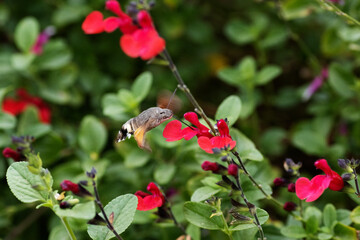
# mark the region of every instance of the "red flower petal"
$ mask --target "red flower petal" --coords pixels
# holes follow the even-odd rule
[[[18,162],[16,161],[21,161],[22,157],[22,155],[18,152],[8,147],[6,147],[3,151],[2,153],[5,158],[12,158],[14,161]]]
[[[165,47],[165,41],[161,38],[157,34],[156,30],[152,29],[140,29],[131,34],[126,34],[121,37],[120,41],[120,45],[123,51],[129,56],[134,58],[137,57],[141,57],[144,61],[152,58],[159,54]]]
[[[134,193],[136,194],[134,195],[142,197],[143,198],[150,195],[151,194],[146,193],[142,191],[138,191]]]
[[[183,129],[182,132],[183,136],[185,140],[189,140],[198,134],[198,129],[190,127],[187,127]]]
[[[318,160],[314,163],[315,167],[322,170],[327,175],[331,175],[332,173],[332,171],[330,167],[325,159],[321,159],[319,160]]]
[[[163,137],[166,138],[166,141],[175,141],[179,140],[183,138],[182,129],[181,131],[182,124],[181,122],[177,120],[172,120],[174,121],[170,121],[165,127],[163,131]]]
[[[87,34],[95,34],[100,33],[104,31],[103,15],[101,12],[97,11],[93,11],[87,16],[82,25],[82,27],[83,31]]]
[[[219,131],[220,135],[220,136],[224,137],[228,137],[231,138],[231,136],[229,134],[229,129],[227,123],[226,124],[225,120],[221,119],[222,120],[217,121],[217,127]]]
[[[74,193],[74,194],[79,193],[80,190],[78,184],[74,183],[69,180],[63,180],[60,185],[62,189],[62,190],[66,191],[70,191]]]
[[[159,197],[149,196],[142,198],[140,196],[136,195],[138,199],[137,211],[138,210],[142,211],[146,211],[162,206],[162,199]]]
[[[222,148],[229,147],[230,150],[235,147],[236,143],[236,141],[233,141],[231,138],[227,137],[223,137],[217,136],[210,139],[212,146],[212,148]]]
[[[314,164],[316,168],[320,169],[325,172],[325,173],[331,180],[329,187],[331,190],[338,191],[342,189],[344,185],[344,184],[343,180],[339,174],[332,170],[325,159],[321,159],[317,161]]]
[[[109,17],[105,19],[103,23],[104,28],[104,32],[105,31],[109,33],[112,32],[118,28],[119,28],[120,21],[118,17]]]
[[[201,149],[202,149],[208,153],[213,153],[212,149],[212,147],[213,149],[212,144],[209,138],[207,137],[199,137],[198,139],[198,143]]]
[[[24,111],[27,105],[28,104],[24,101],[20,100],[16,100],[9,98],[5,98],[2,104],[2,109],[3,111],[8,113],[12,115],[17,115]]]
[[[121,10],[121,7],[118,1],[114,0],[107,0],[105,6],[106,9],[116,14],[117,15],[121,18],[128,16]]]
[[[43,123],[49,124],[51,121],[51,113],[50,109],[46,106],[39,108],[38,111],[40,121]]]
[[[297,180],[295,184],[296,195],[302,200],[306,198],[306,202],[310,202],[314,201],[320,197],[324,191],[329,185],[330,184],[330,180],[327,176],[321,175],[317,175],[310,181],[309,179],[302,177]]]
[[[143,28],[154,28],[152,19],[151,18],[151,17],[147,11],[143,10],[141,11],[137,14],[137,18],[140,26]]]

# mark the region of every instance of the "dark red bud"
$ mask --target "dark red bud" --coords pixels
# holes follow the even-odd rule
[[[291,202],[287,202],[284,204],[284,208],[283,206],[284,210],[285,210],[290,212],[295,210],[297,206],[295,203]]]
[[[273,181],[274,185],[277,186],[285,186],[286,182],[287,181],[283,178],[275,178]]]
[[[204,161],[201,166],[204,171],[210,171],[215,172],[219,170],[219,167],[217,163],[216,162]]]
[[[236,164],[230,164],[228,167],[228,174],[233,176],[236,177],[238,176],[238,168]]]
[[[290,183],[289,185],[288,183],[288,191],[291,192],[295,192],[295,184],[294,183]]]
[[[15,161],[17,161],[15,162],[21,161],[22,157],[22,155],[18,152],[17,151],[12,149],[8,147],[4,149],[2,153],[3,153],[3,156],[7,158],[11,158]]]
[[[64,180],[60,185],[63,191],[70,191],[74,193],[75,194],[79,193],[80,189],[79,191],[79,185],[70,181],[71,180]]]

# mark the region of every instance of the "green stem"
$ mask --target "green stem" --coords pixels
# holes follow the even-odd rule
[[[220,215],[222,220],[224,224],[225,229],[223,229],[223,232],[228,236],[230,240],[233,240],[232,233],[229,229],[228,225],[220,206],[217,205],[217,212],[219,212],[222,214]]]
[[[261,185],[257,183],[257,182],[247,170],[241,159],[239,154],[237,151],[233,150],[232,152],[239,162],[239,164],[238,164],[233,161],[233,163],[234,163],[240,167],[253,184],[261,191],[266,198],[274,203],[278,206],[282,208],[283,208],[284,205],[281,202],[274,198],[272,196],[265,192]],[[303,221],[302,217],[297,215],[292,212],[290,212],[288,213],[294,217],[294,218],[298,220]]]
[[[176,66],[172,60],[167,50],[165,48],[162,54],[167,61],[170,69],[178,82],[178,86],[185,94],[191,103],[194,107],[195,112],[199,114],[206,122],[209,127],[214,134],[217,135],[217,133],[214,127],[211,123],[207,116],[190,91],[190,90],[185,84]]]
[[[360,22],[346,13],[339,9],[336,5],[331,2],[327,0],[316,0],[324,9],[328,11],[333,12],[337,15],[341,17],[351,23],[360,26]]]
[[[355,167],[353,168],[354,180],[356,189],[356,193],[355,193],[358,197],[360,196],[360,192],[358,180],[357,175],[356,169]]]
[[[66,229],[69,236],[71,240],[76,240],[76,237],[69,224],[66,217],[60,217],[61,220]]]

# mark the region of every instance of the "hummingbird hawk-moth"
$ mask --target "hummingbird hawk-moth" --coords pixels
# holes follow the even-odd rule
[[[119,132],[116,139],[116,142],[120,142],[134,135],[135,140],[136,140],[139,147],[151,151],[151,149],[145,140],[145,134],[152,129],[158,126],[165,121],[169,119],[173,116],[173,112],[169,109],[165,109],[157,107],[152,107],[142,112],[137,116],[128,120],[128,121],[124,123]]]

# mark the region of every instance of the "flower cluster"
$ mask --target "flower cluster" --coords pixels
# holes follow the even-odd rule
[[[108,0],[105,5],[106,9],[117,15],[117,17],[109,17],[104,20],[102,12],[94,11],[87,16],[82,25],[83,31],[87,34],[96,34],[104,32],[104,31],[109,33],[119,28],[123,35],[120,39],[120,45],[125,54],[133,58],[140,57],[144,60],[147,60],[153,58],[166,48],[164,39],[159,36],[155,28],[152,20],[148,12],[144,10],[139,11],[135,8],[131,11],[134,18],[123,12],[119,3],[115,0]]]
[[[318,175],[314,177],[310,180],[304,177],[301,177],[296,181],[295,186],[296,194],[301,200],[306,199],[306,202],[310,202],[314,201],[320,197],[324,191],[324,190],[328,188],[334,191],[338,191],[342,189],[344,185],[343,180],[339,174],[332,170],[325,159],[321,159],[315,162],[315,167],[324,171],[325,175]]]
[[[4,99],[2,106],[3,111],[16,116],[20,114],[26,110],[28,106],[34,106],[37,108],[40,121],[44,123],[49,124],[51,120],[51,113],[50,109],[46,103],[41,99],[37,97],[32,96],[24,89],[18,89],[17,92],[17,98],[11,98],[9,97]]]
[[[147,191],[151,192],[153,194],[149,194],[141,191],[138,191],[134,194],[136,195],[138,199],[138,203],[137,210],[143,211],[147,211],[155,208],[160,207],[165,203],[165,198],[156,184],[152,182],[150,182],[147,187]]]
[[[215,136],[211,134],[209,129],[205,125],[201,124],[196,113],[192,112],[184,113],[184,118],[196,127],[190,126],[182,129],[182,124],[179,120],[174,120],[168,123],[165,128],[163,132],[163,137],[166,138],[166,141],[175,141],[183,139],[188,140],[196,136],[198,137],[198,143],[200,147],[205,151],[211,154],[218,151],[218,149],[226,149],[230,150],[234,148],[237,142],[231,139],[228,126],[224,119],[218,120],[216,126],[219,132],[220,136]]]
[[[16,146],[16,150],[12,149],[13,148],[7,147],[5,148],[2,153],[5,158],[11,158],[16,162],[21,161],[25,161],[27,160],[26,155],[27,154],[33,151],[33,150],[31,145],[34,140],[34,137],[30,136],[22,136],[18,137],[14,136],[12,137],[12,141]]]

